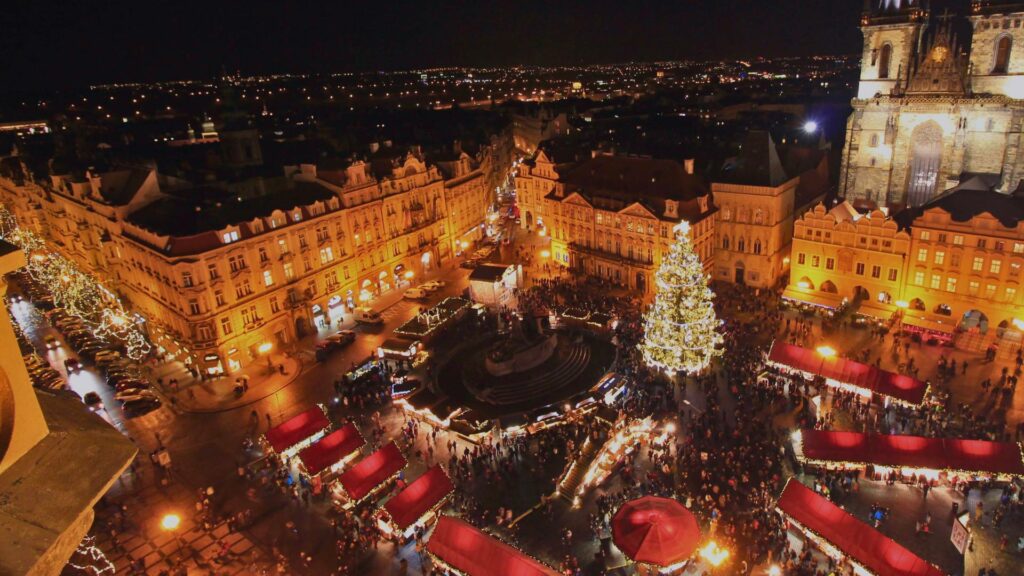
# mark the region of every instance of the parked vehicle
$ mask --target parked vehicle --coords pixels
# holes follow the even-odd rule
[[[427,291],[419,288],[409,288],[403,293],[403,297],[407,299],[416,300],[421,300],[426,299],[429,295]]]
[[[429,292],[436,292],[442,288],[447,284],[441,280],[434,280],[424,283],[418,287]]]
[[[153,391],[148,389],[125,389],[127,390],[117,392],[114,397],[116,400],[124,402],[131,402],[146,399],[160,401]]]
[[[50,334],[44,337],[44,341],[46,349],[51,350],[55,349],[61,346],[60,342],[54,335]]]
[[[83,367],[81,362],[78,358],[70,357],[65,359],[64,364],[67,372],[70,376],[70,374],[79,372]]]
[[[358,323],[378,325],[383,323],[383,318],[378,312],[366,307],[358,307],[354,312],[355,321]]]
[[[122,410],[126,416],[130,418],[143,415],[160,407],[161,403],[159,399],[155,397],[141,397],[141,398],[122,401]]]
[[[83,402],[91,408],[97,407],[101,405],[102,401],[99,395],[95,392],[87,392],[83,397]]]

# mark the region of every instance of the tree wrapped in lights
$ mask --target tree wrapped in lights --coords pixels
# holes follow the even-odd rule
[[[92,276],[79,268],[76,264],[59,254],[48,250],[45,242],[30,230],[18,227],[16,219],[5,206],[0,205],[0,238],[12,243],[24,250],[27,261],[27,269],[32,278],[48,289],[53,298],[54,304],[63,307],[69,314],[79,317],[101,337],[119,341],[124,344],[129,357],[139,360],[152,349],[147,339],[119,299]]]
[[[639,347],[646,365],[673,374],[680,372],[695,374],[705,369],[719,352],[723,337],[718,331],[720,324],[713,307],[713,293],[708,286],[701,261],[694,252],[688,236],[689,226],[684,220],[675,230],[676,239],[656,274],[657,293],[654,304],[645,318],[645,335]]]

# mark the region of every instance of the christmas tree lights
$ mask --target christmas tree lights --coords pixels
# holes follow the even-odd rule
[[[718,331],[720,324],[713,307],[713,293],[708,286],[701,261],[694,251],[688,237],[689,225],[684,221],[675,228],[676,239],[656,274],[657,293],[654,303],[645,318],[645,336],[639,347],[647,366],[673,374],[679,372],[694,374],[706,369],[718,353],[723,338]]]

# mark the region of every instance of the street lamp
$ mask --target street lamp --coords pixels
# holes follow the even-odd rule
[[[548,258],[551,256],[551,252],[550,251],[545,249],[546,250],[542,250],[540,254],[542,258]]]
[[[823,345],[816,348],[816,352],[820,355],[825,358],[830,358],[836,356],[837,352],[833,347],[827,345]]]
[[[803,124],[803,129],[805,133],[811,134],[817,131],[819,126],[817,122],[813,120],[808,120]]]
[[[181,520],[180,516],[176,514],[171,513],[164,516],[161,521],[161,527],[167,531],[174,532],[180,525]]]
[[[701,557],[713,567],[719,567],[729,556],[729,552],[727,549],[719,547],[715,541],[709,541],[699,552]]]

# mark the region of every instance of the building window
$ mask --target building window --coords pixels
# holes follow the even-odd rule
[[[865,264],[863,263],[858,262],[855,269],[857,275],[864,275],[865,271]]]
[[[878,66],[878,79],[888,79],[890,76],[890,70],[892,55],[892,45],[888,43],[882,45],[880,52]]]
[[[264,283],[266,287],[271,287],[274,283],[272,272],[271,270],[264,270],[263,275]]]
[[[193,280],[191,272],[184,272],[182,275],[182,285],[185,287],[193,287]]]
[[[876,265],[872,267],[871,276],[873,278],[880,278],[882,269],[881,266]]]
[[[212,264],[208,264],[208,271],[209,277],[211,282],[219,278],[219,273],[216,264],[210,263]]]
[[[945,255],[943,251],[936,251],[934,254],[934,262],[936,265],[940,265],[944,264],[944,257]]]
[[[1024,254],[1024,243],[1019,242],[1015,242],[1013,246],[1013,253],[1016,254]]]
[[[957,278],[953,277],[948,277],[946,281],[946,292],[955,292],[956,290]]]
[[[1009,273],[1008,273],[1010,277],[1015,278],[1019,277],[1020,272],[1021,268],[1021,264],[1018,262],[1011,262],[1009,269]]]
[[[959,254],[955,253],[951,254],[951,266],[958,269],[961,263],[961,258]]]
[[[829,270],[834,270],[835,262],[834,258],[827,258],[826,261],[826,269]]]
[[[888,271],[888,281],[893,282],[897,280],[898,271],[894,268],[890,268]]]
[[[229,317],[225,317],[221,319],[221,325],[222,331],[225,336],[232,334],[232,325]]]
[[[972,265],[972,271],[979,272],[983,270],[984,259],[981,257],[974,257]]]
[[[216,306],[220,307],[225,305],[224,295],[222,290],[216,290],[214,296],[215,294],[215,300]]]
[[[996,40],[994,54],[995,56],[992,70],[992,74],[1007,74],[1012,48],[1012,38],[1008,35],[1003,35]]]
[[[204,324],[198,326],[197,331],[198,337],[200,341],[208,341],[213,339],[211,331],[210,326]]]
[[[917,259],[920,262],[925,262],[927,259],[928,253],[927,249],[922,248],[918,250]]]
[[[798,253],[798,257],[797,260],[799,265],[805,265],[806,263],[806,257],[805,253]]]
[[[986,286],[984,298],[994,298],[996,291],[996,286],[992,284],[987,284]]]
[[[977,241],[977,247],[981,249],[985,249],[987,247],[987,243],[986,239],[980,237]]]
[[[755,240],[754,243],[753,247],[753,251],[755,255],[760,255],[762,250],[761,244],[760,240]]]
[[[930,240],[930,231],[926,230],[922,230],[920,234],[920,238],[922,241],[926,241]]]
[[[993,259],[990,263],[990,274],[999,274],[1001,270],[1001,260]]]
[[[976,296],[979,290],[980,286],[979,282],[973,280],[969,282],[969,295]]]
[[[962,235],[954,235],[953,240],[953,244],[956,245],[963,245],[964,243],[964,239]]]
[[[239,233],[236,229],[235,231],[226,232],[222,236],[223,243],[226,244],[239,240],[240,236],[239,237]]]
[[[722,237],[722,248],[725,250],[729,250],[730,240],[729,242],[729,238],[727,235]]]
[[[940,288],[941,280],[941,276],[934,274],[931,277],[930,288],[935,289]]]
[[[246,264],[243,255],[229,257],[229,267],[232,273],[234,273],[246,268]]]
[[[820,257],[816,255],[812,257],[812,266],[816,268],[820,267]]]
[[[1006,298],[1008,302],[1013,302],[1015,299],[1016,293],[1016,289],[1014,288],[1006,288],[1005,290]]]
[[[914,276],[914,280],[913,284],[919,286],[923,285],[924,281],[924,271],[916,271]]]
[[[199,305],[198,301],[194,299],[189,299],[188,304],[189,310],[192,315],[197,315],[201,313],[200,305]]]
[[[287,282],[293,280],[295,276],[293,264],[290,262],[285,262],[283,266],[284,272],[284,276]]]
[[[280,308],[277,296],[272,296],[269,300],[271,312],[275,314],[279,312]]]
[[[265,248],[260,247],[258,250],[259,259],[261,263],[265,263],[269,261],[269,258]]]
[[[330,262],[334,259],[332,248],[329,246],[320,249],[320,259],[322,264],[326,264]]]

